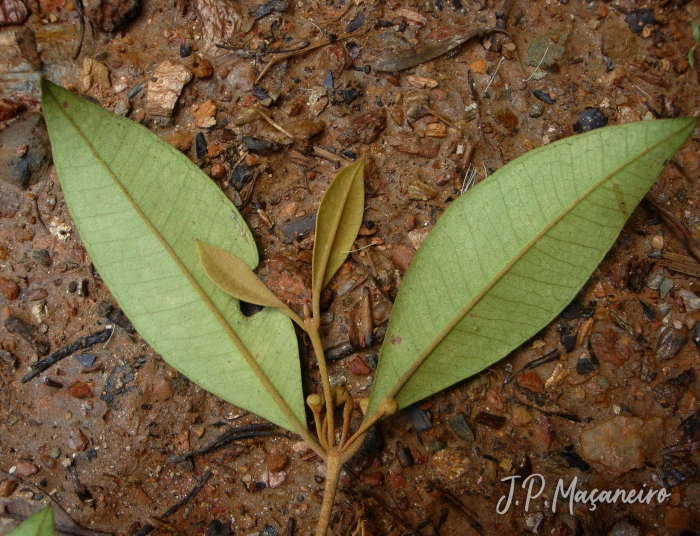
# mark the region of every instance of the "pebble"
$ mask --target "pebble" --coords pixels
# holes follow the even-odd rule
[[[66,391],[71,396],[77,399],[85,399],[92,398],[94,395],[91,388],[87,383],[83,382],[77,382]]]
[[[554,101],[549,94],[541,90],[533,90],[533,95],[538,99],[545,103],[550,105],[554,104]]]
[[[171,134],[165,135],[161,138],[166,142],[178,150],[182,152],[186,151],[191,147],[193,138],[192,134],[187,132],[177,131]]]
[[[153,394],[157,400],[161,401],[165,401],[171,398],[174,393],[169,380],[163,377],[158,377],[153,385]]]
[[[682,508],[671,508],[666,513],[664,519],[664,524],[671,529],[675,531],[683,531],[691,528],[693,523],[692,516],[688,509]]]
[[[81,79],[84,91],[87,91],[96,85],[100,92],[103,92],[111,87],[111,83],[109,71],[105,64],[92,58],[84,58]]]
[[[4,98],[0,98],[0,121],[6,121],[16,116],[22,108],[22,104]]]
[[[267,487],[274,489],[282,485],[286,479],[287,474],[283,471],[273,472],[266,470],[263,475],[262,480]]]
[[[512,411],[513,417],[513,423],[516,425],[524,425],[529,424],[532,420],[532,416],[528,410],[523,407],[519,406],[515,406]]]
[[[379,108],[358,116],[352,119],[348,128],[342,130],[338,137],[338,141],[342,144],[347,145],[358,143],[368,144],[375,140],[381,132],[386,127],[386,110]]]
[[[431,464],[438,474],[447,480],[454,481],[464,476],[469,470],[471,465],[467,454],[460,449],[450,447],[441,450],[431,457]]]
[[[26,462],[21,462],[16,465],[16,471],[12,474],[22,477],[28,477],[33,475],[39,472],[39,467],[32,463]]]
[[[536,103],[532,105],[531,105],[528,111],[529,116],[535,118],[540,117],[543,113],[544,108],[542,104]]]
[[[124,117],[128,115],[131,109],[131,105],[130,101],[127,96],[125,96],[118,100],[115,106],[114,111],[115,114]]]
[[[15,300],[19,297],[20,293],[20,288],[18,284],[14,281],[6,278],[0,278],[0,291],[5,297],[9,301]]]
[[[405,273],[408,269],[415,255],[416,251],[412,248],[402,245],[397,245],[392,250],[390,260],[401,272]]]
[[[42,116],[36,114],[31,114],[17,120],[0,133],[0,180],[13,185],[21,189],[25,189],[31,185],[43,180],[47,173],[51,162],[51,156],[48,135]]]
[[[95,362],[96,358],[94,355],[84,354],[79,354],[74,356],[75,360],[79,363],[85,368],[91,367]]]
[[[635,40],[634,35],[624,29],[616,25],[606,25],[602,33],[601,40],[601,51],[604,57],[615,59],[623,59],[631,55],[635,46]]]
[[[522,373],[517,376],[516,380],[519,386],[530,391],[534,393],[544,393],[545,391],[543,383],[539,376],[533,372],[529,372],[525,373]]]
[[[686,309],[687,313],[693,312],[700,309],[700,298],[696,294],[685,289],[680,289],[679,294],[683,301]]]
[[[0,4],[0,26],[22,24],[27,19],[29,12],[25,3],[21,0],[3,0]]]
[[[309,139],[321,133],[325,128],[326,124],[324,120],[320,119],[312,119],[308,120],[295,121],[289,128],[290,133],[294,135],[295,138],[300,139]]]
[[[281,471],[285,467],[288,462],[288,456],[281,454],[271,454],[267,459],[267,468],[269,471],[276,472]]]
[[[639,527],[627,519],[623,519],[615,524],[608,534],[608,536],[640,536],[641,533]]]
[[[68,444],[69,448],[75,451],[82,451],[86,448],[88,444],[88,440],[79,428],[73,428],[69,433]]]
[[[618,473],[624,473],[630,470],[643,467],[647,453],[658,451],[659,446],[656,440],[656,432],[662,422],[660,418],[655,418],[646,420],[636,417],[631,417],[618,415],[580,433],[581,453],[583,458],[590,462],[597,462]]]
[[[0,498],[7,498],[11,496],[17,488],[17,483],[12,480],[8,478],[0,483]]]
[[[612,364],[618,367],[623,365],[630,357],[630,352],[629,347],[625,344],[627,337],[617,328],[609,324],[601,323],[596,323],[590,340],[593,353],[598,360]]]
[[[171,116],[175,106],[184,86],[192,77],[192,72],[186,67],[166,60],[157,66],[147,86],[146,110],[150,115],[165,116]]]
[[[458,437],[466,441],[471,442],[475,441],[475,437],[474,433],[469,426],[463,414],[459,413],[449,420],[449,424],[451,428]]]
[[[655,350],[655,357],[660,361],[666,361],[671,359],[676,356],[676,355],[685,344],[687,340],[686,336],[672,327],[666,326],[660,331]]]
[[[194,74],[197,79],[201,79],[208,78],[213,75],[213,66],[209,60],[200,56],[196,55],[193,60],[192,69]]]
[[[473,62],[469,65],[469,69],[474,73],[479,74],[485,74],[486,70],[486,62],[482,59],[480,59]]]
[[[661,283],[659,287],[659,295],[663,300],[674,287],[674,280],[666,278]]]
[[[662,236],[660,235],[656,235],[652,238],[651,242],[652,248],[656,250],[660,250],[663,248],[664,244],[664,240]]]
[[[104,33],[112,34],[120,30],[140,12],[142,0],[112,0],[110,1],[101,1],[89,2],[86,7],[87,13],[94,26],[100,28]]]
[[[357,376],[366,376],[370,374],[371,370],[364,360],[360,356],[356,356],[349,364],[350,371]]]
[[[362,484],[368,487],[380,487],[383,483],[383,476],[381,473],[371,472],[363,473],[361,477]]]
[[[659,268],[650,274],[647,281],[647,285],[650,289],[655,290],[659,290],[660,286],[664,280],[665,277],[663,268]]]
[[[209,99],[199,104],[196,104],[191,107],[191,112],[195,121],[195,125],[199,128],[209,128],[216,125],[216,120],[215,116],[217,111],[217,107],[213,100]]]
[[[219,0],[194,0],[194,9],[196,17],[199,22],[202,36],[202,49],[205,51],[214,50],[217,44],[232,42],[234,38],[241,28],[242,18],[238,10],[238,4]]]
[[[588,132],[589,131],[606,126],[609,122],[604,114],[599,108],[591,107],[587,107],[580,112],[578,120],[574,125],[574,131],[578,133]]]

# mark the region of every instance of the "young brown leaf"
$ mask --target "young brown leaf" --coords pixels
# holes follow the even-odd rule
[[[354,163],[342,169],[331,182],[322,199],[318,210],[312,267],[312,283],[314,314],[314,320],[318,321],[321,292],[345,260],[356,238],[362,221],[364,209],[364,156]]]
[[[196,244],[200,262],[207,276],[223,291],[237,299],[257,305],[276,308],[288,316],[293,314],[285,304],[271,292],[242,259],[227,251],[198,240]]]

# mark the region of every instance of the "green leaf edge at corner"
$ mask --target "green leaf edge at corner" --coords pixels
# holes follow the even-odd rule
[[[613,245],[630,214],[659,175],[664,165],[692,134],[696,124],[696,118],[647,121],[600,129],[564,139],[529,152],[508,164],[454,202],[443,214],[419,250],[399,289],[381,351],[367,416],[372,417],[382,396],[394,396],[402,408],[479,372],[504,357],[549,323],[576,295]],[[577,281],[566,288],[560,280],[541,282],[550,296],[543,296],[537,306],[546,298],[557,302],[558,309],[536,315],[538,326],[501,342],[498,326],[502,316],[516,314],[512,321],[525,324],[534,320],[508,310],[508,300],[494,294],[490,300],[485,299],[508,273],[510,280],[520,276],[514,269],[526,256],[528,264],[573,221],[576,207],[586,207],[594,201],[606,203],[600,210],[614,222],[603,241],[583,244],[570,258],[585,259],[585,266],[576,266]],[[454,297],[469,285],[469,270],[485,270],[480,264],[486,257],[487,250],[475,252],[479,240],[461,240],[468,232],[482,234],[481,243],[504,244],[501,226],[516,229],[512,234],[527,237],[526,228],[536,224],[542,226],[542,234],[533,234],[527,250],[534,254],[500,258],[504,265],[486,280],[490,285],[482,295],[472,291],[469,299]],[[557,201],[568,184],[572,203],[561,205],[561,217],[537,222],[537,217],[553,196]],[[495,211],[500,207],[507,207],[506,198],[526,198],[517,188],[529,191],[528,208],[514,226],[509,210]],[[539,188],[525,183],[536,179],[542,168],[535,165],[542,159],[562,165],[561,171],[551,169]],[[647,173],[643,189],[631,179],[623,191],[615,180],[633,172]],[[582,167],[605,169],[599,180],[590,180],[590,189],[584,188],[585,177]],[[484,309],[476,310],[482,300],[494,304],[500,299],[505,305],[490,311],[497,323],[491,325]],[[464,280],[445,289],[431,286],[430,281],[446,280],[456,274]],[[630,145],[636,140],[643,147],[636,151],[614,150],[615,146]],[[610,148],[607,157],[585,151],[587,147]],[[628,158],[620,168],[606,168],[616,153],[617,159]],[[563,298],[551,290],[556,283],[567,290]],[[476,345],[460,344],[465,341],[478,342],[485,339],[484,351]],[[551,268],[543,268],[543,272],[523,274],[535,279]],[[443,329],[431,328],[424,330],[422,324],[432,322]],[[442,361],[434,361],[429,358],[439,349]],[[573,156],[575,152],[590,156],[584,162]],[[472,223],[482,217],[481,228],[472,228]],[[483,356],[493,348],[499,349],[498,355]],[[589,230],[604,226],[592,221]],[[524,285],[518,298],[528,294]],[[460,300],[465,303],[460,309],[455,306]],[[565,263],[553,257],[551,262]],[[571,213],[571,218],[557,227]],[[463,244],[470,244],[476,244],[470,249]],[[472,250],[472,258],[464,255]],[[573,248],[572,239],[566,245]],[[421,296],[436,296],[427,300]],[[443,324],[441,318],[451,320]]]
[[[358,234],[364,214],[364,173],[365,155],[356,161],[340,170],[332,180],[322,198],[317,214],[312,264],[312,295],[315,313],[318,313],[321,292],[344,262]]]
[[[52,506],[48,505],[25,520],[18,526],[6,535],[8,536],[54,536],[55,532]]]
[[[238,301],[219,290],[207,277],[199,263],[195,242],[199,238],[236,253],[253,269],[258,263],[257,248],[245,223],[229,200],[188,158],[141,125],[115,115],[42,78],[42,107],[51,140],[54,160],[68,208],[91,258],[113,295],[141,335],[169,363],[198,385],[227,401],[292,431],[305,430],[305,416],[297,338],[290,320],[272,308],[251,317],[242,316]]]

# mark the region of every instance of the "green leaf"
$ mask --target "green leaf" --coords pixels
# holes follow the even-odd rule
[[[695,118],[644,122],[594,130],[526,153],[459,198],[444,213],[416,255],[400,287],[383,345],[367,415],[371,415],[384,395],[395,396],[402,408],[472,375],[498,361],[549,323],[575,296],[617,238],[630,213],[647,192],[669,158],[682,146],[695,127]]]
[[[696,44],[700,44],[700,28],[695,20],[692,20],[691,23],[693,39]]]
[[[197,249],[200,261],[208,277],[224,292],[240,300],[262,306],[275,308],[287,315],[288,307],[273,293],[265,285],[248,266],[247,264],[234,254],[203,242],[197,241]]]
[[[345,261],[359,231],[364,212],[364,156],[342,169],[331,182],[322,199],[318,210],[312,262],[312,287],[315,319],[318,315],[318,307],[322,290]]]
[[[695,66],[694,55],[695,48],[693,48],[689,50],[688,55],[688,62],[691,69],[694,69]]]
[[[190,160],[143,127],[87,102],[48,81],[42,81],[42,106],[52,145],[54,161],[69,210],[91,258],[108,287],[140,334],[167,362],[203,388],[233,404],[253,412],[285,428],[297,431],[305,420],[297,342],[291,321],[278,311],[268,308],[250,318],[242,315],[238,301],[217,288],[206,275],[199,262],[195,240],[203,240],[240,257],[252,270],[258,263],[256,244],[240,215],[217,187]]]
[[[54,525],[53,512],[51,506],[47,506],[38,512],[29,517],[17,527],[10,532],[7,536],[54,536]]]

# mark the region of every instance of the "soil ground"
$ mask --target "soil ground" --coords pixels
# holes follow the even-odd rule
[[[592,127],[667,117],[700,115],[700,71],[687,63],[694,44],[691,20],[700,21],[698,1],[501,1],[309,2],[146,1],[130,16],[138,1],[90,2],[85,5],[87,21],[82,48],[74,60],[80,20],[73,0],[31,0],[26,20],[0,27],[0,137],[0,257],[4,329],[0,327],[0,498],[7,512],[23,515],[49,502],[63,510],[62,523],[120,535],[155,534],[312,534],[324,490],[324,466],[294,437],[284,432],[233,441],[220,449],[175,463],[168,458],[204,447],[227,430],[259,423],[259,419],[206,393],[166,364],[130,326],[91,264],[64,203],[39,114],[38,74],[147,126],[183,150],[239,205],[260,249],[262,277],[296,309],[310,293],[310,238],[292,236],[291,223],[308,221],[337,168],[358,155],[368,155],[366,224],[354,253],[331,286],[324,327],[324,347],[354,346],[332,365],[330,373],[357,397],[367,395],[391,304],[410,258],[447,206],[459,196],[473,170],[477,182],[528,150]],[[344,475],[337,497],[333,533],[452,535],[482,533],[693,535],[700,525],[698,348],[696,344],[698,266],[667,254],[690,255],[674,227],[647,203],[635,209],[619,240],[572,305],[532,340],[480,375],[449,388],[382,424],[350,466],[359,479]],[[652,195],[698,238],[700,234],[698,131],[653,186]],[[471,40],[454,52],[395,74],[371,69],[381,54],[427,43],[476,27],[493,28],[505,21],[508,36],[491,33]],[[579,489],[666,489],[671,496],[661,504],[600,504],[595,511],[562,503],[554,514],[550,503],[558,478],[568,485],[576,476]],[[184,87],[171,114],[156,115],[149,94],[156,69],[167,59],[195,75]],[[115,324],[110,340],[74,353],[27,383],[21,382],[47,341],[51,352]],[[547,491],[525,511],[520,488],[508,513],[497,514],[498,499],[510,491],[505,476],[543,474]],[[372,305],[374,345],[359,350],[352,330],[366,288]],[[333,34],[339,41],[275,65],[256,85],[255,78],[277,53]],[[311,350],[299,343],[309,391],[314,388]],[[299,139],[294,142],[251,111],[254,104]],[[244,135],[276,143],[248,155]],[[195,497],[172,514],[163,516],[208,476]],[[555,352],[555,359],[517,375],[527,363]],[[238,192],[229,178],[253,179]],[[0,535],[17,522],[0,518]],[[0,0],[3,13],[22,2]]]

